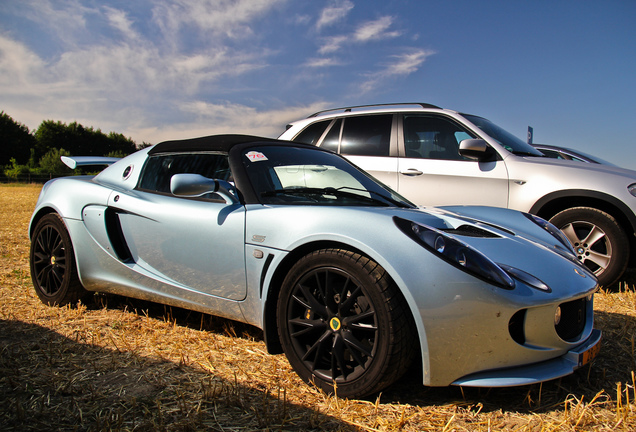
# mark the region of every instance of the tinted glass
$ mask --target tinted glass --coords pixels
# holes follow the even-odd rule
[[[382,115],[374,115],[351,117],[346,117],[340,147],[340,153],[351,155],[388,156],[389,152],[390,140],[393,114],[384,114]]]
[[[328,132],[320,146],[322,148],[336,152],[338,152],[339,148],[340,133],[341,131],[342,119],[338,119],[333,125]]]
[[[306,128],[298,135],[292,141],[313,145],[317,145],[320,138],[324,132],[331,122],[331,120],[327,120],[318,122],[312,124]]]
[[[457,124],[442,117],[430,116],[405,116],[403,124],[404,130],[405,156],[409,158],[418,158],[448,160],[465,160],[459,153],[459,143],[465,139],[473,138],[475,137]]]
[[[209,178],[225,180],[230,180],[230,172],[227,155],[208,153],[201,153],[197,154],[163,154],[150,156],[144,166],[137,188],[142,190],[161,193],[170,194],[170,180],[173,175],[183,173],[199,174]]]

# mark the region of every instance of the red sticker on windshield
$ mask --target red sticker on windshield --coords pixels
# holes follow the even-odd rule
[[[255,151],[251,151],[247,153],[246,152],[246,156],[251,162],[264,161],[268,160],[266,156],[263,153]]]

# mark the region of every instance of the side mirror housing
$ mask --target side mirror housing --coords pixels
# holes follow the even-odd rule
[[[234,204],[239,202],[234,192],[234,188],[228,181],[207,178],[198,174],[185,174],[176,174],[171,177],[170,186],[171,193],[176,196],[183,197],[198,197],[210,193],[215,193],[222,197],[227,204]]]
[[[492,150],[490,146],[484,140],[480,139],[465,139],[460,142],[459,147],[459,154],[464,157],[474,160],[479,161],[484,161],[488,160],[492,158]]]

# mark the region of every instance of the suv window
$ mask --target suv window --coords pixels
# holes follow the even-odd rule
[[[183,173],[199,174],[208,178],[227,180],[231,178],[227,154],[203,153],[197,154],[162,154],[150,156],[144,166],[136,189],[163,194],[171,194],[170,189],[170,180],[173,175]],[[206,194],[208,195],[200,198],[209,199],[219,199],[218,195],[214,194]]]
[[[455,123],[446,119],[435,116],[405,116],[403,123],[405,150],[405,156],[409,158],[419,158],[449,160],[467,160],[459,154],[459,144],[462,140],[476,137]]]
[[[389,156],[389,151],[392,121],[393,117],[391,113],[381,115],[373,115],[350,117],[345,119],[340,146],[340,153],[348,155],[379,156]]]
[[[338,119],[332,126],[319,147],[336,152],[338,152],[339,148],[340,135],[342,123],[342,119]]]
[[[293,141],[312,145],[316,145],[324,132],[331,122],[333,120],[327,120],[314,123],[309,126],[294,138]]]

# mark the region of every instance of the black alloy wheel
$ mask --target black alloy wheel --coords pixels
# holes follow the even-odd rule
[[[77,271],[72,243],[66,228],[59,215],[52,213],[44,216],[37,224],[33,234],[30,253],[30,267],[32,280],[36,293],[42,302],[48,305],[64,305],[77,302],[86,296],[87,292],[80,283]]]
[[[293,266],[283,284],[278,303],[278,320],[279,332],[284,350],[292,366],[302,379],[309,383],[313,383],[328,393],[335,393],[341,397],[361,397],[378,392],[398,379],[407,369],[413,357],[413,327],[407,305],[397,288],[381,266],[373,261],[352,252],[332,249],[318,251],[304,257]]]

